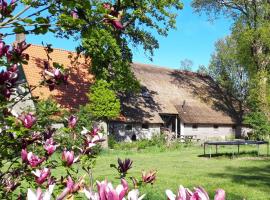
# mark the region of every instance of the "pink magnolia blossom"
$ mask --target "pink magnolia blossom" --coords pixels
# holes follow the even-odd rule
[[[207,193],[202,187],[194,188],[194,192],[192,192],[187,188],[185,188],[181,185],[180,184],[179,190],[177,195],[176,195],[170,190],[166,190],[166,193],[168,200],[210,200],[210,199]],[[214,200],[225,200],[225,191],[221,189],[220,189],[216,191],[216,194]]]
[[[64,150],[62,154],[62,160],[65,162],[67,166],[70,166],[74,163],[80,158],[78,157],[75,158],[74,156],[74,152],[72,151],[68,151]]]
[[[127,199],[130,200],[142,200],[145,196],[145,194],[141,195],[143,196],[139,196],[140,194],[139,195],[139,190],[138,189],[135,189],[131,190],[128,194]]]
[[[128,190],[128,186],[124,179],[122,180],[122,184],[117,186],[115,190],[114,189],[112,185],[106,181],[102,181],[100,184],[99,182],[97,183],[101,186],[98,186],[98,193],[96,193],[92,191],[90,191],[85,188],[84,187],[84,192],[87,198],[87,199],[92,200],[120,200],[120,199],[124,200],[126,199],[125,197]],[[127,199],[129,200],[142,200],[145,196],[145,194],[141,196],[140,197],[139,190],[137,189],[132,189],[127,195]]]
[[[105,141],[105,139],[103,137],[102,133],[98,133],[97,135],[87,137],[85,142],[86,146],[86,151],[89,152],[87,151],[91,150],[91,148],[95,146],[99,143]]]
[[[100,129],[96,127],[92,129],[91,134],[93,136],[98,135],[98,134],[100,130]]]
[[[222,189],[218,189],[217,191],[216,189],[216,193],[214,199],[215,200],[225,200],[226,198],[226,194],[224,190]]]
[[[30,128],[35,124],[36,120],[36,116],[35,118],[32,114],[28,113],[30,114],[23,114],[20,116],[19,117],[19,118],[23,124],[25,128],[31,129]]]
[[[72,115],[68,118],[68,127],[71,128],[75,128],[76,124],[77,124],[77,120],[78,120],[76,116]]]
[[[0,57],[4,56],[8,51],[10,46],[6,45],[5,42],[4,43],[1,39],[0,42]]]
[[[30,151],[27,155],[27,163],[32,167],[36,167],[42,163],[45,159],[45,158],[40,159],[37,155],[35,155],[31,152]]]
[[[127,193],[128,189],[128,185],[125,179],[121,179],[121,184],[119,185],[114,189],[111,183],[109,181],[109,183],[105,180],[106,181],[99,182],[97,181],[98,192],[99,194],[100,200],[123,200],[123,199]]]
[[[61,69],[56,68],[58,69],[54,69],[53,73],[56,80],[60,80],[62,76],[62,74],[60,70]]]
[[[41,185],[42,184],[47,180],[51,173],[50,174],[50,169],[46,168],[45,168],[41,170],[36,169],[38,170],[34,171],[31,172],[36,176],[36,179],[35,179],[37,183]]]
[[[210,200],[210,199],[207,192],[206,192],[204,188],[200,187],[196,188],[194,188],[195,190],[191,198],[193,200],[193,199],[196,200]]]
[[[144,183],[148,183],[152,184],[154,183],[156,179],[156,175],[157,171],[153,170],[152,170],[148,172],[143,171],[142,174],[142,180]]]
[[[41,189],[42,188],[39,188],[35,191],[37,192],[34,192],[30,189],[28,189],[27,196],[27,200],[50,200],[51,198],[52,193],[53,191],[54,185],[49,185],[49,188],[43,193]]]
[[[49,138],[51,139],[47,139],[45,143],[44,148],[46,151],[48,155],[51,155],[55,152],[56,148],[60,145],[55,145],[53,139],[54,138]]]
[[[76,11],[72,11],[71,14],[72,18],[74,19],[78,19],[79,17],[77,12]]]
[[[111,22],[115,29],[119,30],[123,30],[124,28],[123,24],[119,21],[121,20],[114,19],[116,20],[112,20]]]
[[[27,149],[22,149],[21,154],[22,162],[26,162],[24,163],[28,162],[27,156],[28,154],[26,150]]]
[[[57,198],[57,200],[62,200],[69,194],[75,193],[79,190],[80,190],[82,186],[84,181],[82,176],[77,183],[74,183],[74,182],[70,176],[67,179],[66,187],[63,191]]]

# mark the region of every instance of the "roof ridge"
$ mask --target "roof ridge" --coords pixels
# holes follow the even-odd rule
[[[137,62],[132,62],[132,64],[136,66],[136,65],[140,65],[146,67],[156,68],[157,69],[161,69],[169,71],[176,71],[186,75],[203,75],[202,73],[198,72],[191,71],[187,70],[177,69],[171,68],[167,66],[161,66],[153,64],[149,64]]]
[[[53,50],[57,50],[71,53],[78,53],[74,51],[73,51],[60,48],[54,48],[53,46],[51,47]],[[38,47],[45,48],[45,47],[39,44],[31,44],[30,42],[31,46],[35,46]]]

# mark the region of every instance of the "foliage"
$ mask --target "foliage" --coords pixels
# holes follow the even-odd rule
[[[178,149],[182,148],[186,144],[182,144],[178,141],[173,142],[168,145],[164,136],[162,135],[156,135],[151,138],[151,140],[145,139],[140,140],[131,142],[117,142],[113,135],[109,135],[109,140],[108,145],[109,143],[109,148],[117,150],[137,151],[141,151],[145,150],[162,152],[164,151]]]
[[[238,59],[237,50],[236,51],[237,45],[235,39],[229,36],[224,39],[220,40],[216,43],[216,49],[212,56],[208,70],[208,74],[219,86],[221,90],[222,96],[218,100],[228,106],[230,113],[234,115],[237,120],[238,124],[241,125],[243,121],[243,116],[248,105],[249,89],[249,77],[247,69],[241,63]]]
[[[102,119],[104,120],[113,119],[119,116],[120,110],[120,103],[119,99],[117,99],[115,92],[109,88],[111,85],[104,80],[98,80],[95,84],[91,86],[90,91],[88,94],[89,101],[90,101],[86,106],[87,111],[90,112],[95,119]]]
[[[246,115],[245,118],[244,122],[249,125],[252,129],[252,133],[251,137],[254,139],[259,140],[263,140],[268,139],[270,131],[270,124],[268,119],[266,115],[262,112],[256,111],[258,112],[252,112]]]
[[[180,64],[180,70],[191,71],[192,71],[192,68],[194,64],[192,60],[188,59],[183,59],[185,60],[180,61],[181,66]]]
[[[205,12],[211,16],[218,17],[220,14],[228,16],[233,20],[231,39],[233,39],[232,48],[227,50],[230,60],[235,60],[234,65],[240,66],[245,75],[246,80],[248,80],[248,90],[245,90],[244,95],[248,94],[247,103],[249,112],[255,112],[250,116],[256,116],[258,111],[263,113],[263,115],[267,116],[268,120],[270,119],[269,111],[270,105],[269,81],[270,63],[269,57],[270,57],[270,44],[269,29],[270,25],[269,21],[270,11],[270,1],[236,1],[232,0],[226,1],[219,0],[217,1],[211,0],[207,1],[197,0],[193,0],[192,3],[193,8],[198,12]],[[238,83],[237,79],[232,83]],[[240,97],[241,97],[240,89],[239,91]]]

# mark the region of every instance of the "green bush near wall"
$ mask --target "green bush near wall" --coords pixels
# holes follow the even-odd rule
[[[189,144],[185,144],[181,143],[178,141],[172,142],[169,144],[167,144],[165,137],[161,134],[162,135],[157,135],[152,137],[150,140],[146,139],[144,139],[132,142],[120,142],[116,141],[113,135],[110,135],[108,140],[109,148],[112,149],[117,150],[138,151],[142,150],[157,151],[161,152],[163,151],[175,149],[178,149],[187,145],[191,145]]]

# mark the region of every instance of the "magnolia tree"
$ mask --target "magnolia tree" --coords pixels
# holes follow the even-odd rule
[[[176,0],[158,1],[113,1],[109,2],[81,0],[77,1],[53,0],[45,1],[13,0],[9,1],[3,0],[0,3],[0,29],[4,30],[0,42],[0,59],[2,67],[0,73],[0,169],[0,199],[27,199],[32,200],[69,199],[83,192],[86,199],[97,200],[121,200],[125,199],[134,200],[143,199],[145,195],[140,195],[138,189],[146,184],[153,184],[156,179],[156,171],[143,172],[140,180],[133,177],[133,187],[129,186],[125,178],[128,171],[132,166],[132,161],[128,159],[123,160],[119,159],[117,165],[111,165],[117,169],[122,183],[115,188],[107,179],[100,182],[94,180],[92,171],[100,144],[104,141],[101,131],[97,127],[88,128],[84,127],[79,115],[74,114],[65,118],[59,112],[59,108],[50,101],[39,102],[34,112],[25,111],[20,115],[13,110],[13,105],[22,99],[17,97],[17,91],[19,76],[19,66],[27,62],[30,56],[23,52],[30,46],[25,41],[9,45],[5,43],[5,37],[18,33],[43,34],[50,31],[64,37],[71,35],[81,37],[82,43],[80,50],[94,58],[92,66],[97,77],[107,79],[111,75],[113,88],[128,90],[132,87],[118,77],[123,77],[133,81],[133,76],[129,67],[131,53],[128,47],[127,35],[132,42],[141,44],[150,52],[159,45],[153,36],[142,27],[146,26],[157,30],[161,35],[166,35],[167,31],[175,25],[175,16],[166,9],[181,9],[182,3]],[[40,83],[47,86],[52,90],[60,84],[68,84],[68,74],[58,63],[50,67],[50,62],[44,61],[44,68]],[[207,193],[201,188],[196,188],[194,192],[180,187],[179,193],[175,196],[171,191],[166,192],[168,199],[209,199]],[[52,125],[55,121],[63,123],[65,127],[55,131]],[[110,48],[103,48],[90,42],[98,41],[101,34],[106,37],[99,43]],[[220,200],[225,198],[224,190],[218,190],[215,199]],[[102,73],[96,69],[98,65],[104,66]],[[52,50],[48,45],[46,49],[48,57]],[[164,26],[160,26],[157,22],[164,21]],[[83,171],[85,175],[81,176],[79,171]]]

